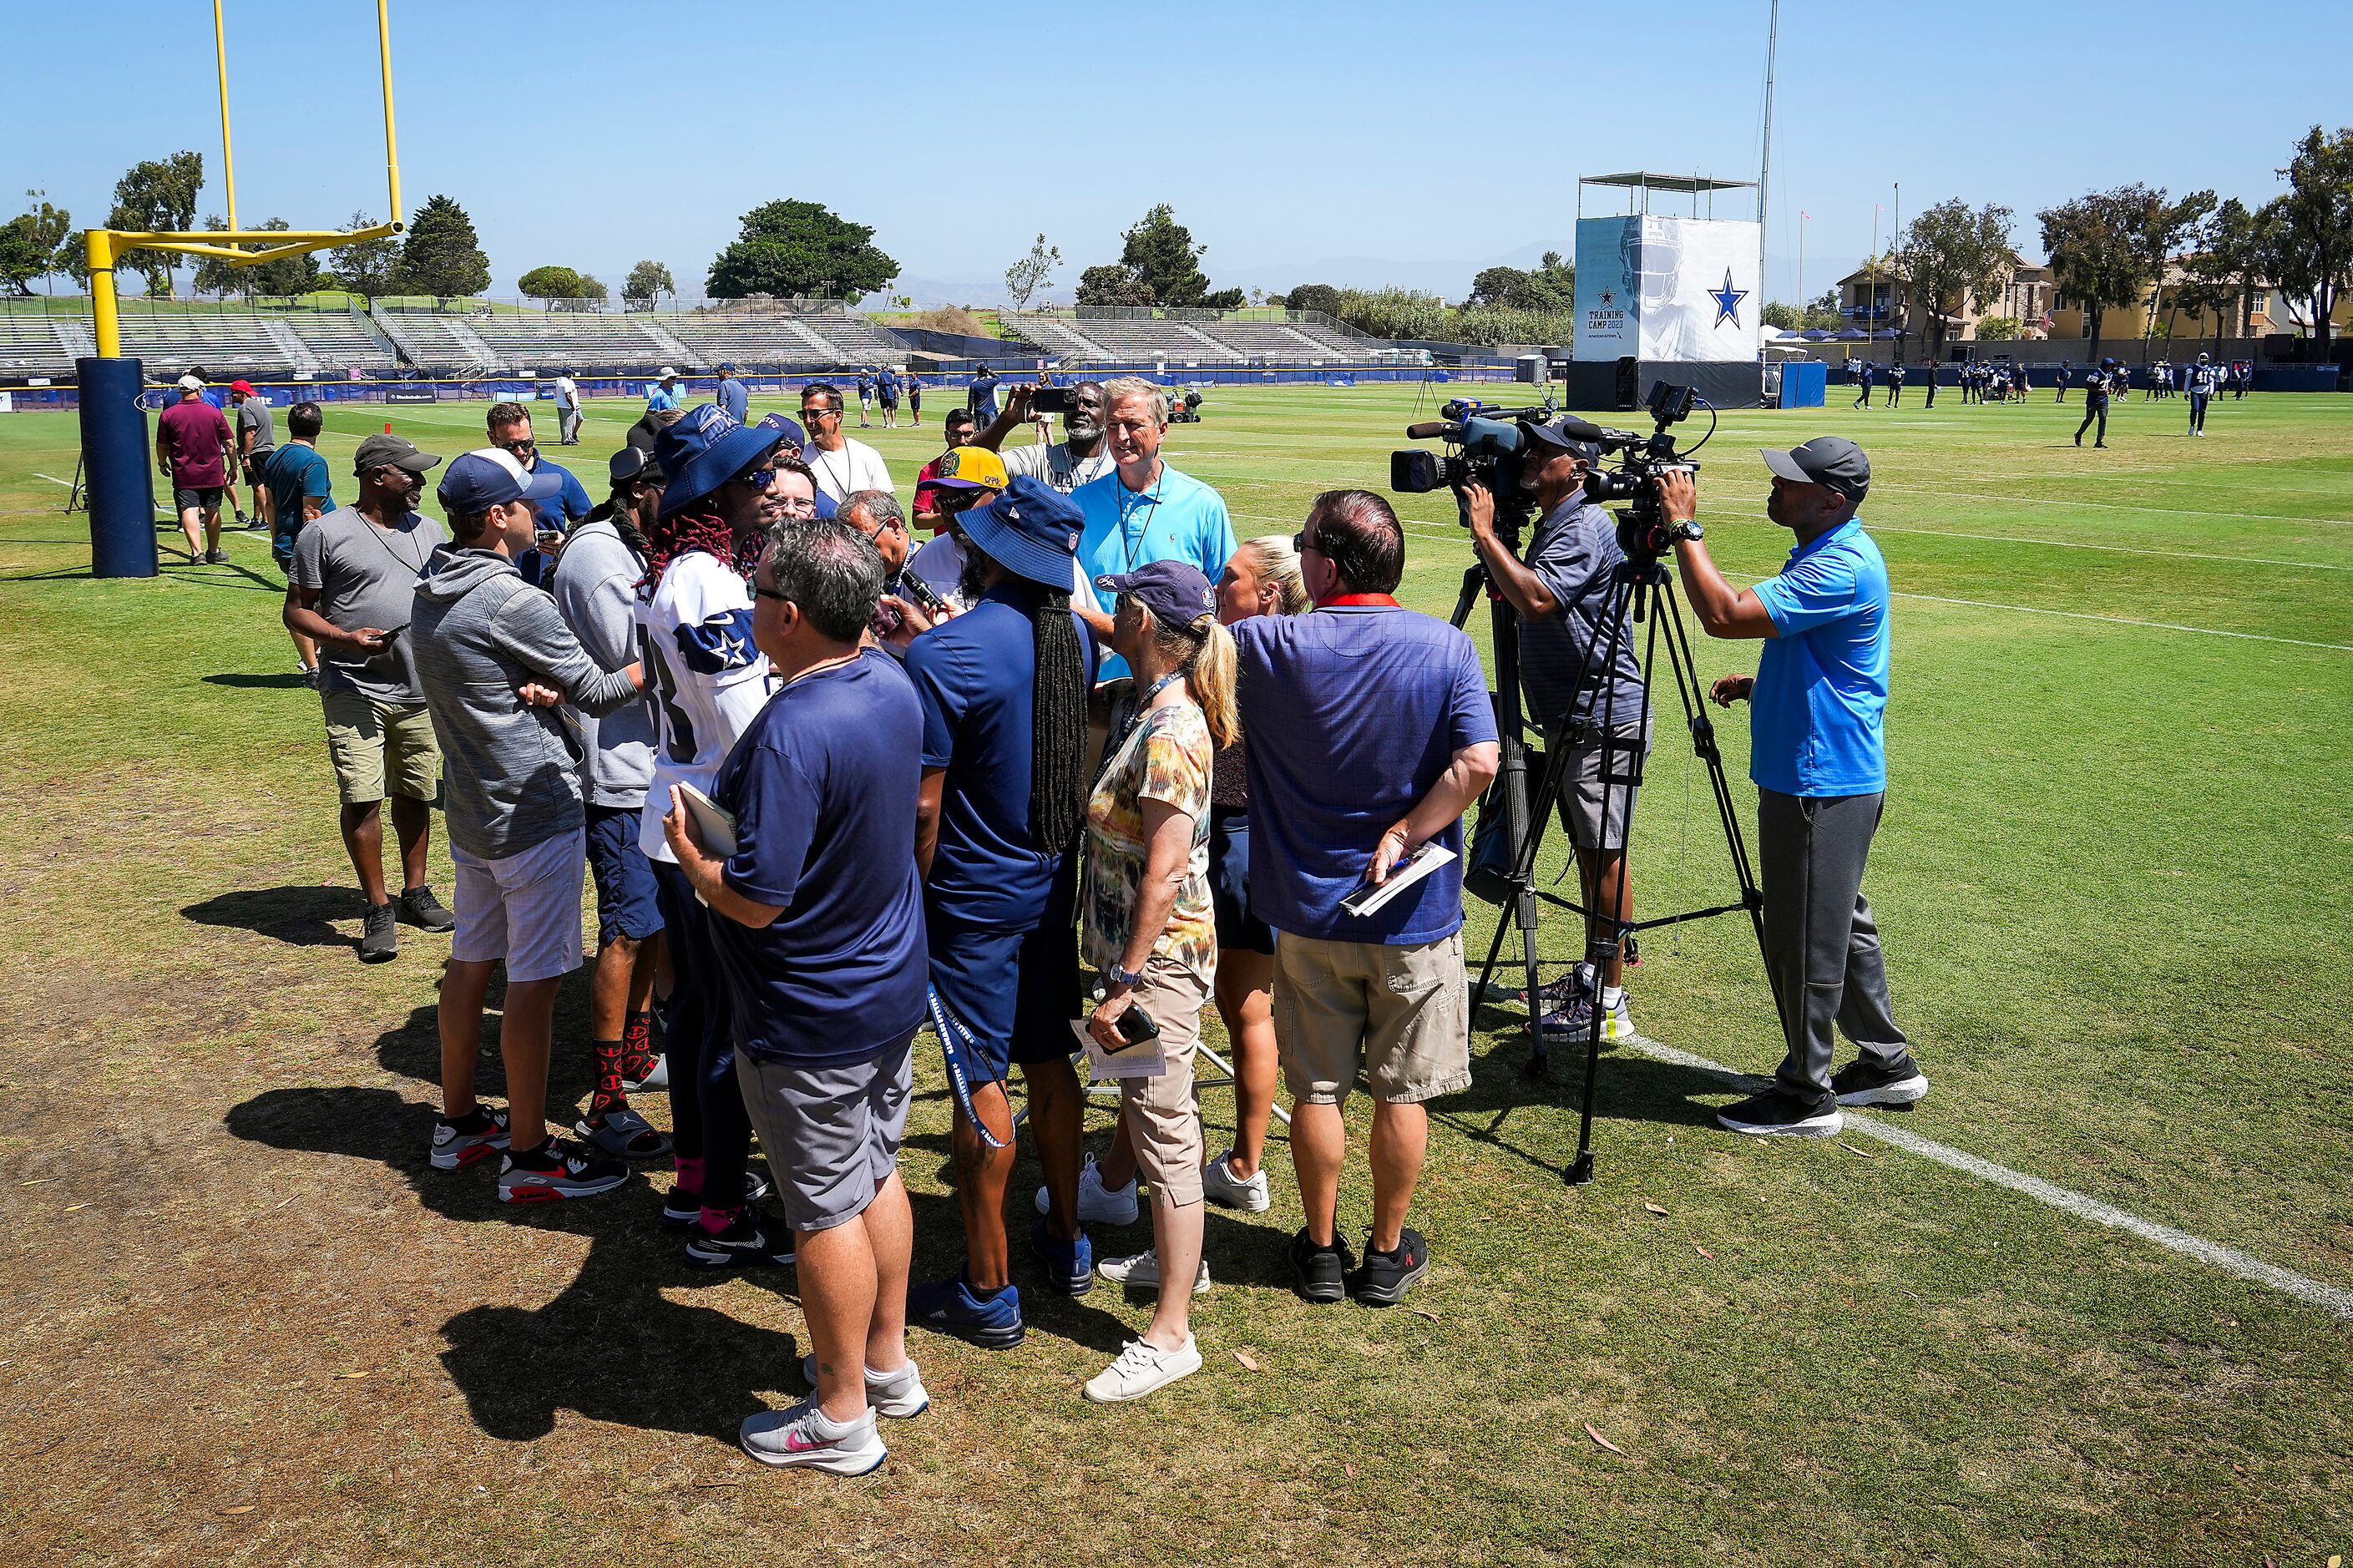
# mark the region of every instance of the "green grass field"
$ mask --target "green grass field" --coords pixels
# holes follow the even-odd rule
[[[1147,1315],[1104,1289],[1075,1304],[1034,1294],[1029,1342],[1004,1355],[919,1338],[934,1411],[889,1430],[891,1463],[859,1482],[761,1471],[733,1447],[741,1416],[797,1392],[804,1334],[790,1277],[705,1281],[655,1229],[649,1184],[553,1214],[501,1213],[487,1175],[429,1171],[438,941],[410,932],[397,964],[355,963],[359,900],[340,847],[316,698],[298,685],[262,536],[233,535],[231,564],[93,583],[83,520],[58,512],[75,458],[70,416],[0,418],[0,1001],[9,1044],[0,1061],[0,1537],[22,1563],[2323,1563],[2353,1548],[2353,1322],[2285,1292],[1855,1131],[1836,1143],[1768,1144],[1713,1130],[1725,1079],[1632,1049],[1602,1061],[1595,1184],[1561,1184],[1577,1130],[1567,1072],[1526,1083],[1514,1011],[1488,1010],[1475,1088],[1439,1105],[1419,1211],[1438,1264],[1410,1309],[1309,1308],[1288,1291],[1282,1247],[1300,1217],[1279,1136],[1271,1215],[1210,1217],[1203,1373],[1134,1407],[1090,1407],[1077,1390]],[[1838,431],[1870,447],[1877,479],[1867,512],[1897,587],[1889,812],[1867,882],[1932,1096],[1896,1128],[2340,1289],[2353,1289],[2353,397],[2267,395],[2217,405],[2206,440],[2185,439],[2182,403],[2121,405],[2106,452],[2072,447],[2076,405],[1829,411],[1732,414],[1704,454],[1702,519],[1726,571],[1771,573],[1788,537],[1764,520],[1759,445]],[[1315,490],[1383,482],[1413,388],[1213,390],[1204,425],[1174,430],[1168,455],[1224,490],[1242,534],[1294,531]],[[1630,984],[1643,1035],[1744,1072],[1770,1071],[1778,1036],[1746,926],[1721,920],[1653,936]],[[1638,822],[1636,899],[1651,910],[1723,898],[1730,874],[1689,749],[1661,743]],[[906,1155],[923,1273],[955,1261],[944,1076],[926,1047]],[[1443,499],[1410,498],[1409,602],[1443,612],[1470,553]],[[390,410],[393,427],[443,454],[482,443],[480,405]],[[559,1013],[558,1095],[586,1097],[584,986]],[[635,405],[594,407],[577,468],[593,492]],[[923,431],[868,432],[903,484],[935,447],[939,397]],[[325,444],[345,496],[350,449],[387,411],[337,408]],[[1754,647],[1702,642],[1704,674],[1753,668]],[[1206,1096],[1213,1148],[1232,1113],[1223,1090]],[[1746,713],[1723,721],[1727,754],[1746,761]],[[1553,962],[1578,945],[1558,917],[1543,932]],[[1362,1181],[1343,1192],[1344,1226],[1366,1219]]]

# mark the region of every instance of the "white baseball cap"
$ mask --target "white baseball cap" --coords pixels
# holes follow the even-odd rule
[[[178,388],[185,391],[202,391],[206,383],[191,373],[179,377],[175,384]]]

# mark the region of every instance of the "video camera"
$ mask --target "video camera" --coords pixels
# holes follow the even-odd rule
[[[1661,382],[1654,384],[1646,405],[1655,426],[1651,436],[1589,426],[1575,433],[1599,445],[1604,455],[1620,454],[1620,466],[1613,470],[1597,468],[1588,474],[1584,487],[1588,500],[1599,504],[1619,507],[1617,533],[1620,549],[1631,561],[1653,561],[1672,547],[1672,540],[1652,481],[1671,472],[1697,473],[1700,465],[1679,449],[1668,429],[1688,417],[1701,400],[1693,387]]]

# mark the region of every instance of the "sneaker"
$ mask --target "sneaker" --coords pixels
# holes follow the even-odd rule
[[[499,1198],[501,1203],[535,1203],[596,1196],[614,1189],[628,1179],[628,1169],[617,1162],[598,1158],[576,1146],[551,1138],[537,1149],[517,1154],[511,1147],[503,1159],[499,1182]]]
[[[1596,999],[1588,995],[1577,999],[1556,1011],[1545,1015],[1539,1023],[1542,1034],[1556,1039],[1579,1040],[1590,1037]],[[1633,1040],[1635,1034],[1625,995],[1622,990],[1617,1002],[1603,1011],[1600,1037],[1605,1044],[1626,1044]]]
[[[247,531],[256,526],[254,522],[247,514],[239,510],[235,513],[235,527],[240,531]]]
[[[1134,1224],[1139,1217],[1138,1187],[1134,1177],[1122,1189],[1106,1188],[1094,1155],[1086,1155],[1080,1176],[1077,1203],[1078,1217],[1082,1225],[1097,1224],[1122,1226]],[[1050,1201],[1047,1188],[1040,1184],[1035,1194],[1035,1210],[1041,1215],[1050,1212]]]
[[[508,1119],[505,1111],[487,1111],[479,1107],[466,1117],[456,1121],[445,1117],[437,1119],[432,1137],[430,1162],[434,1169],[448,1171],[459,1170],[508,1147]]]
[[[878,1373],[870,1368],[863,1369],[867,1400],[876,1414],[896,1419],[913,1418],[928,1409],[928,1394],[921,1382],[916,1363],[911,1359],[900,1368],[891,1373]],[[816,1358],[813,1353],[803,1356],[800,1372],[813,1394],[818,1386]]]
[[[1556,979],[1543,985],[1539,994],[1547,1008],[1556,1008],[1590,995],[1592,988],[1587,964],[1578,963]],[[1513,999],[1525,1005],[1528,994],[1523,990],[1513,993]]]
[[[1194,1336],[1188,1332],[1182,1346],[1173,1351],[1162,1351],[1140,1340],[1126,1342],[1117,1360],[1084,1385],[1085,1398],[1097,1403],[1123,1402],[1139,1398],[1199,1370],[1203,1363]]]
[[[455,929],[455,915],[438,902],[429,885],[401,891],[397,900],[398,918],[404,922],[430,932],[447,932]]]
[[[574,1133],[599,1152],[618,1159],[639,1161],[666,1157],[672,1151],[670,1141],[648,1123],[642,1116],[626,1105],[618,1105],[599,1115],[583,1117],[575,1125]]]
[[[702,1211],[700,1192],[674,1184],[665,1200],[660,1220],[662,1228],[676,1230],[698,1224]],[[748,1206],[767,1197],[772,1191],[772,1184],[756,1171],[747,1171],[744,1177],[744,1204]]]
[[[315,666],[298,664],[298,671],[302,685],[308,689],[318,690],[319,672]]]
[[[363,932],[358,946],[358,956],[363,963],[371,963],[388,962],[397,957],[399,950],[396,924],[396,906],[388,902],[383,905],[368,907],[364,918]]]
[[[1841,1118],[1835,1100],[1818,1105],[1800,1100],[1777,1086],[1719,1110],[1716,1118],[1720,1125],[1731,1131],[1762,1136],[1834,1137],[1841,1129]]]
[[[229,558],[225,550],[216,547],[206,550],[203,554],[202,559],[205,563],[221,564],[227,563]]]
[[[962,1269],[943,1281],[910,1285],[907,1299],[908,1323],[950,1335],[984,1349],[1010,1349],[1022,1343],[1026,1331],[1020,1310],[1018,1287],[1010,1284],[991,1294],[974,1291]]]
[[[812,1400],[781,1411],[763,1412],[747,1418],[739,1430],[739,1444],[746,1454],[765,1465],[779,1468],[811,1468],[843,1476],[870,1474],[887,1459],[887,1449],[877,1433],[874,1412],[871,1408],[847,1426],[831,1423]]]
[[[698,1226],[685,1247],[685,1260],[690,1267],[707,1269],[762,1268],[791,1265],[797,1260],[790,1229],[774,1229],[748,1206],[739,1212],[725,1230],[713,1234]]]
[[[1231,1148],[1227,1149],[1206,1164],[1203,1171],[1204,1195],[1208,1201],[1224,1207],[1253,1213],[1265,1213],[1271,1205],[1268,1179],[1263,1167],[1246,1180],[1231,1174]]]
[[[1096,1272],[1106,1281],[1132,1289],[1158,1292],[1160,1279],[1155,1250],[1147,1250],[1129,1257],[1107,1258],[1097,1264]],[[1211,1288],[1210,1271],[1204,1257],[1199,1263],[1193,1289],[1193,1295],[1206,1295]]]
[[[1337,1237],[1330,1247],[1317,1247],[1304,1227],[1294,1234],[1289,1248],[1289,1261],[1300,1296],[1312,1302],[1336,1302],[1346,1295],[1345,1278],[1356,1263]]]
[[[1862,1058],[1833,1075],[1831,1085],[1840,1105],[1853,1107],[1913,1105],[1925,1097],[1928,1089],[1928,1081],[1907,1053],[1884,1065]]]
[[[1348,1279],[1348,1294],[1362,1304],[1385,1308],[1398,1304],[1411,1287],[1428,1275],[1430,1251],[1423,1236],[1409,1227],[1401,1229],[1399,1243],[1394,1250],[1384,1253],[1367,1247],[1361,1265]]]
[[[1093,1286],[1093,1259],[1091,1243],[1082,1227],[1073,1240],[1065,1241],[1053,1237],[1047,1229],[1047,1220],[1041,1215],[1033,1225],[1030,1239],[1033,1255],[1046,1272],[1049,1285],[1061,1293],[1074,1298],[1085,1295]]]

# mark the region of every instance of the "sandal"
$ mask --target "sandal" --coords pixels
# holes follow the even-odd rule
[[[651,1127],[638,1112],[624,1104],[600,1115],[582,1118],[574,1128],[575,1135],[607,1155],[631,1161],[645,1161],[664,1157],[671,1153],[671,1141]]]

